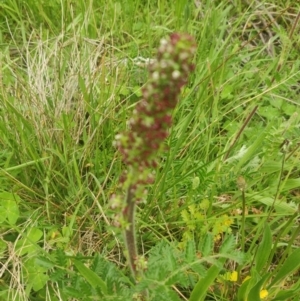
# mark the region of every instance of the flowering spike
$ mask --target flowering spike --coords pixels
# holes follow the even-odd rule
[[[187,83],[188,75],[195,68],[191,62],[196,49],[196,45],[194,40],[190,35],[173,33],[168,40],[162,39],[159,46],[156,60],[150,65],[149,72],[149,80],[146,85],[142,90],[143,96],[142,100],[138,103],[129,122],[130,130],[116,137],[116,144],[122,156],[123,161],[126,165],[137,169],[142,170],[148,167],[155,167],[156,163],[155,158],[162,147],[163,142],[168,135],[168,130],[172,123],[171,114],[177,103],[181,87]]]
[[[187,83],[188,75],[194,68],[192,63],[192,59],[196,49],[196,45],[194,40],[190,35],[174,33],[167,39],[161,40],[156,59],[149,67],[149,79],[142,91],[143,96],[142,100],[138,103],[128,123],[129,127],[129,131],[116,135],[115,144],[119,150],[123,161],[129,169],[120,177],[120,182],[127,191],[126,197],[121,207],[119,200],[111,199],[111,206],[118,207],[120,212],[115,216],[119,218],[119,224],[124,226],[124,237],[126,245],[130,267],[135,278],[138,279],[141,271],[137,263],[142,261],[137,252],[135,235],[134,222],[135,205],[146,193],[143,186],[152,182],[152,175],[149,176],[148,168],[152,168],[156,167],[156,155],[162,150],[164,141],[168,136],[168,131],[172,124],[172,112],[177,103],[181,88]]]

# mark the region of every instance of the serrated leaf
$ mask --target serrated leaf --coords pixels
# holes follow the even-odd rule
[[[197,209],[195,205],[196,204],[191,204],[193,205],[188,206],[189,211],[191,215],[192,218],[194,216],[196,211],[197,211]]]
[[[194,261],[196,257],[196,249],[194,240],[189,240],[188,242],[187,240],[185,251],[185,259],[187,263],[190,263]]]
[[[230,254],[234,248],[235,244],[234,236],[232,235],[228,235],[225,239],[220,249],[220,253],[224,253],[224,254],[228,253]]]
[[[199,263],[191,265],[191,269],[199,275],[197,276],[204,277],[205,277],[206,273],[206,269],[200,264]]]
[[[61,267],[66,267],[67,263],[67,259],[66,255],[62,249],[57,249],[54,255],[56,263],[56,265],[60,266]]]
[[[203,257],[205,257],[211,255],[213,250],[213,235],[210,233],[206,233],[202,240],[199,242],[199,246],[198,248],[201,253],[202,253]]]
[[[150,291],[149,290],[150,296],[149,300],[158,301],[170,301],[170,300],[174,301],[178,301],[182,300],[178,297],[178,294],[173,291],[173,290],[166,286],[154,284],[155,283],[148,283],[150,284],[146,286],[146,288],[151,287],[152,287],[156,288]]]
[[[82,292],[81,294],[80,290],[74,288],[69,286],[64,286],[63,289],[63,293],[68,296],[75,298],[78,300],[80,298],[82,298]]]
[[[264,266],[268,260],[271,251],[272,245],[272,234],[269,226],[266,222],[264,229],[264,232],[262,241],[259,245],[256,255],[255,260],[255,264],[257,272],[260,273]]]
[[[64,270],[60,269],[55,269],[54,271],[50,273],[50,277],[51,281],[59,281],[63,279],[65,277],[66,273]]]
[[[190,222],[190,216],[186,209],[185,209],[181,211],[181,215],[184,222]]]
[[[168,266],[171,271],[175,270],[177,266],[176,260],[174,254],[172,250],[169,252],[165,253],[166,255],[166,257],[165,257],[168,263]]]
[[[48,269],[52,268],[56,265],[47,258],[42,256],[38,256],[40,257],[35,258],[35,263],[36,265],[41,266]]]
[[[103,294],[107,294],[107,287],[105,282],[95,273],[78,260],[74,259],[74,264],[80,273],[88,282],[94,288],[99,287],[101,290]]]

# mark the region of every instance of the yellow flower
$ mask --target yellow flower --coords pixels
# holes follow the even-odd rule
[[[238,278],[238,272],[237,271],[233,271],[230,276],[230,279],[229,280],[233,282],[236,282]]]
[[[265,299],[268,295],[268,291],[264,289],[260,291],[260,299]],[[251,278],[250,276],[246,276],[244,280],[242,281],[243,283]]]
[[[224,279],[232,282],[236,282],[238,278],[238,272],[236,271],[232,271],[234,272],[228,272],[224,274]]]
[[[263,299],[267,297],[268,295],[268,291],[264,289],[265,290],[261,290],[260,293],[260,298]]]

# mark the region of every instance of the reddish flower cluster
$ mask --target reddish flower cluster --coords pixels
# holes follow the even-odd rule
[[[138,279],[145,268],[145,261],[142,257],[138,256],[135,234],[135,206],[145,196],[144,184],[151,182],[152,178],[148,173],[147,169],[150,167],[156,167],[156,161],[157,153],[162,149],[164,140],[168,135],[168,130],[172,123],[172,112],[177,103],[181,87],[186,84],[189,73],[193,70],[194,66],[191,62],[196,49],[196,45],[193,38],[188,35],[172,34],[168,40],[162,40],[159,47],[156,61],[150,67],[150,77],[143,91],[143,98],[137,105],[129,122],[129,131],[117,135],[115,143],[123,157],[123,162],[127,165],[128,169],[121,177],[120,182],[126,191],[126,196],[124,200],[117,196],[113,196],[111,200],[111,208],[119,210],[114,219],[125,231],[124,238],[128,255],[128,261],[135,279]]]
[[[190,35],[173,33],[168,40],[165,39],[161,40],[156,60],[149,68],[150,75],[149,80],[143,90],[143,98],[137,105],[132,117],[129,121],[129,131],[116,136],[116,145],[122,155],[124,163],[138,171],[142,172],[148,167],[155,167],[156,163],[155,158],[163,146],[163,142],[168,135],[168,130],[172,123],[172,119],[171,114],[177,103],[181,88],[187,83],[188,75],[195,68],[191,62],[196,49],[196,45],[194,40]]]

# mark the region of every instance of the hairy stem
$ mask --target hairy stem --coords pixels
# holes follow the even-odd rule
[[[123,212],[123,216],[125,220],[127,226],[125,230],[125,243],[127,248],[129,264],[134,278],[136,278],[137,274],[136,264],[137,256],[136,236],[135,233],[135,219],[134,221],[135,213],[135,203],[134,196],[133,194],[131,185],[130,185],[127,191],[126,202],[126,206]]]
[[[242,235],[241,246],[242,252],[245,252],[245,222],[246,206],[245,191],[243,188],[242,193],[242,220],[241,229]]]

